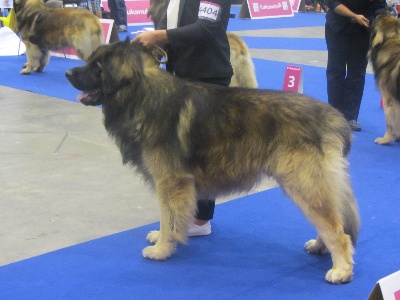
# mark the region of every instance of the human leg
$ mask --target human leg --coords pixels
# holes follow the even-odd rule
[[[358,117],[364,90],[366,70],[368,62],[367,57],[369,46],[369,33],[365,29],[357,25],[355,25],[353,37],[350,40],[350,46],[352,50],[349,54],[349,60],[347,66],[347,75],[345,83],[345,91],[344,98],[347,104],[347,113],[346,117],[348,121],[353,120],[357,121]]]
[[[192,224],[189,225],[188,236],[200,236],[207,235],[211,233],[211,226],[210,221],[213,217],[215,208],[215,199],[198,199],[197,202],[197,210]]]
[[[91,0],[92,11],[98,18],[102,18],[101,3],[101,1],[99,0]]]
[[[348,51],[348,38],[346,35],[334,32],[327,27],[325,29],[325,35],[328,52],[328,58],[326,74],[327,80],[327,85],[328,103],[340,111],[345,114],[346,108],[346,103],[342,100],[344,100],[344,90],[346,74],[346,67]]]
[[[117,31],[122,32],[126,32],[127,30],[127,11],[125,3],[125,0],[115,0],[115,10],[116,8],[115,15],[115,20],[117,28]]]
[[[117,11],[115,1],[117,0],[108,0],[108,5],[110,12],[111,18],[116,22],[117,22],[116,9]],[[117,23],[116,24],[117,26]]]

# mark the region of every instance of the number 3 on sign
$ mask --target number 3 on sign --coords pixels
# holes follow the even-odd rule
[[[293,88],[295,85],[295,79],[296,77],[292,75],[290,75],[288,79],[288,85],[286,85],[290,88]]]
[[[283,90],[296,92],[303,93],[303,81],[302,68],[298,66],[292,66],[288,65],[286,68],[285,76],[283,86]]]

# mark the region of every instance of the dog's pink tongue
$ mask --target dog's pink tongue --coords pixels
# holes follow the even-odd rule
[[[80,102],[81,102],[81,100],[86,98],[90,95],[89,94],[88,92],[82,92],[78,94],[76,100]]]

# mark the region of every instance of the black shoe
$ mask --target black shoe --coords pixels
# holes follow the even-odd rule
[[[356,120],[350,120],[349,123],[350,126],[353,131],[361,131],[361,126],[358,124]]]

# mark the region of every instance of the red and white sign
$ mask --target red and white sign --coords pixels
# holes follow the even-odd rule
[[[114,20],[106,19],[100,19],[103,29],[103,43],[105,44],[109,43],[112,29],[113,27]],[[74,49],[70,48],[67,48],[63,50],[54,50],[50,51],[51,56],[64,57],[74,59],[79,59]]]
[[[292,17],[293,15],[292,4],[290,0],[247,0],[247,3],[251,19],[271,18],[286,17]]]
[[[303,93],[303,79],[302,68],[298,66],[293,66],[287,65],[286,69],[283,86],[283,90],[286,91],[290,91],[294,92]]]
[[[382,293],[383,297],[384,300],[400,300],[400,271],[399,271],[390,275],[379,280],[378,282],[381,288]]]
[[[291,5],[293,13],[294,12],[298,12],[301,0],[290,0]]]
[[[150,19],[147,15],[148,9],[150,5],[150,0],[125,0],[125,4],[127,9],[127,22],[129,26],[148,24],[152,24],[151,17]],[[102,1],[102,5],[103,7],[106,11],[110,11],[108,5],[108,1]]]

